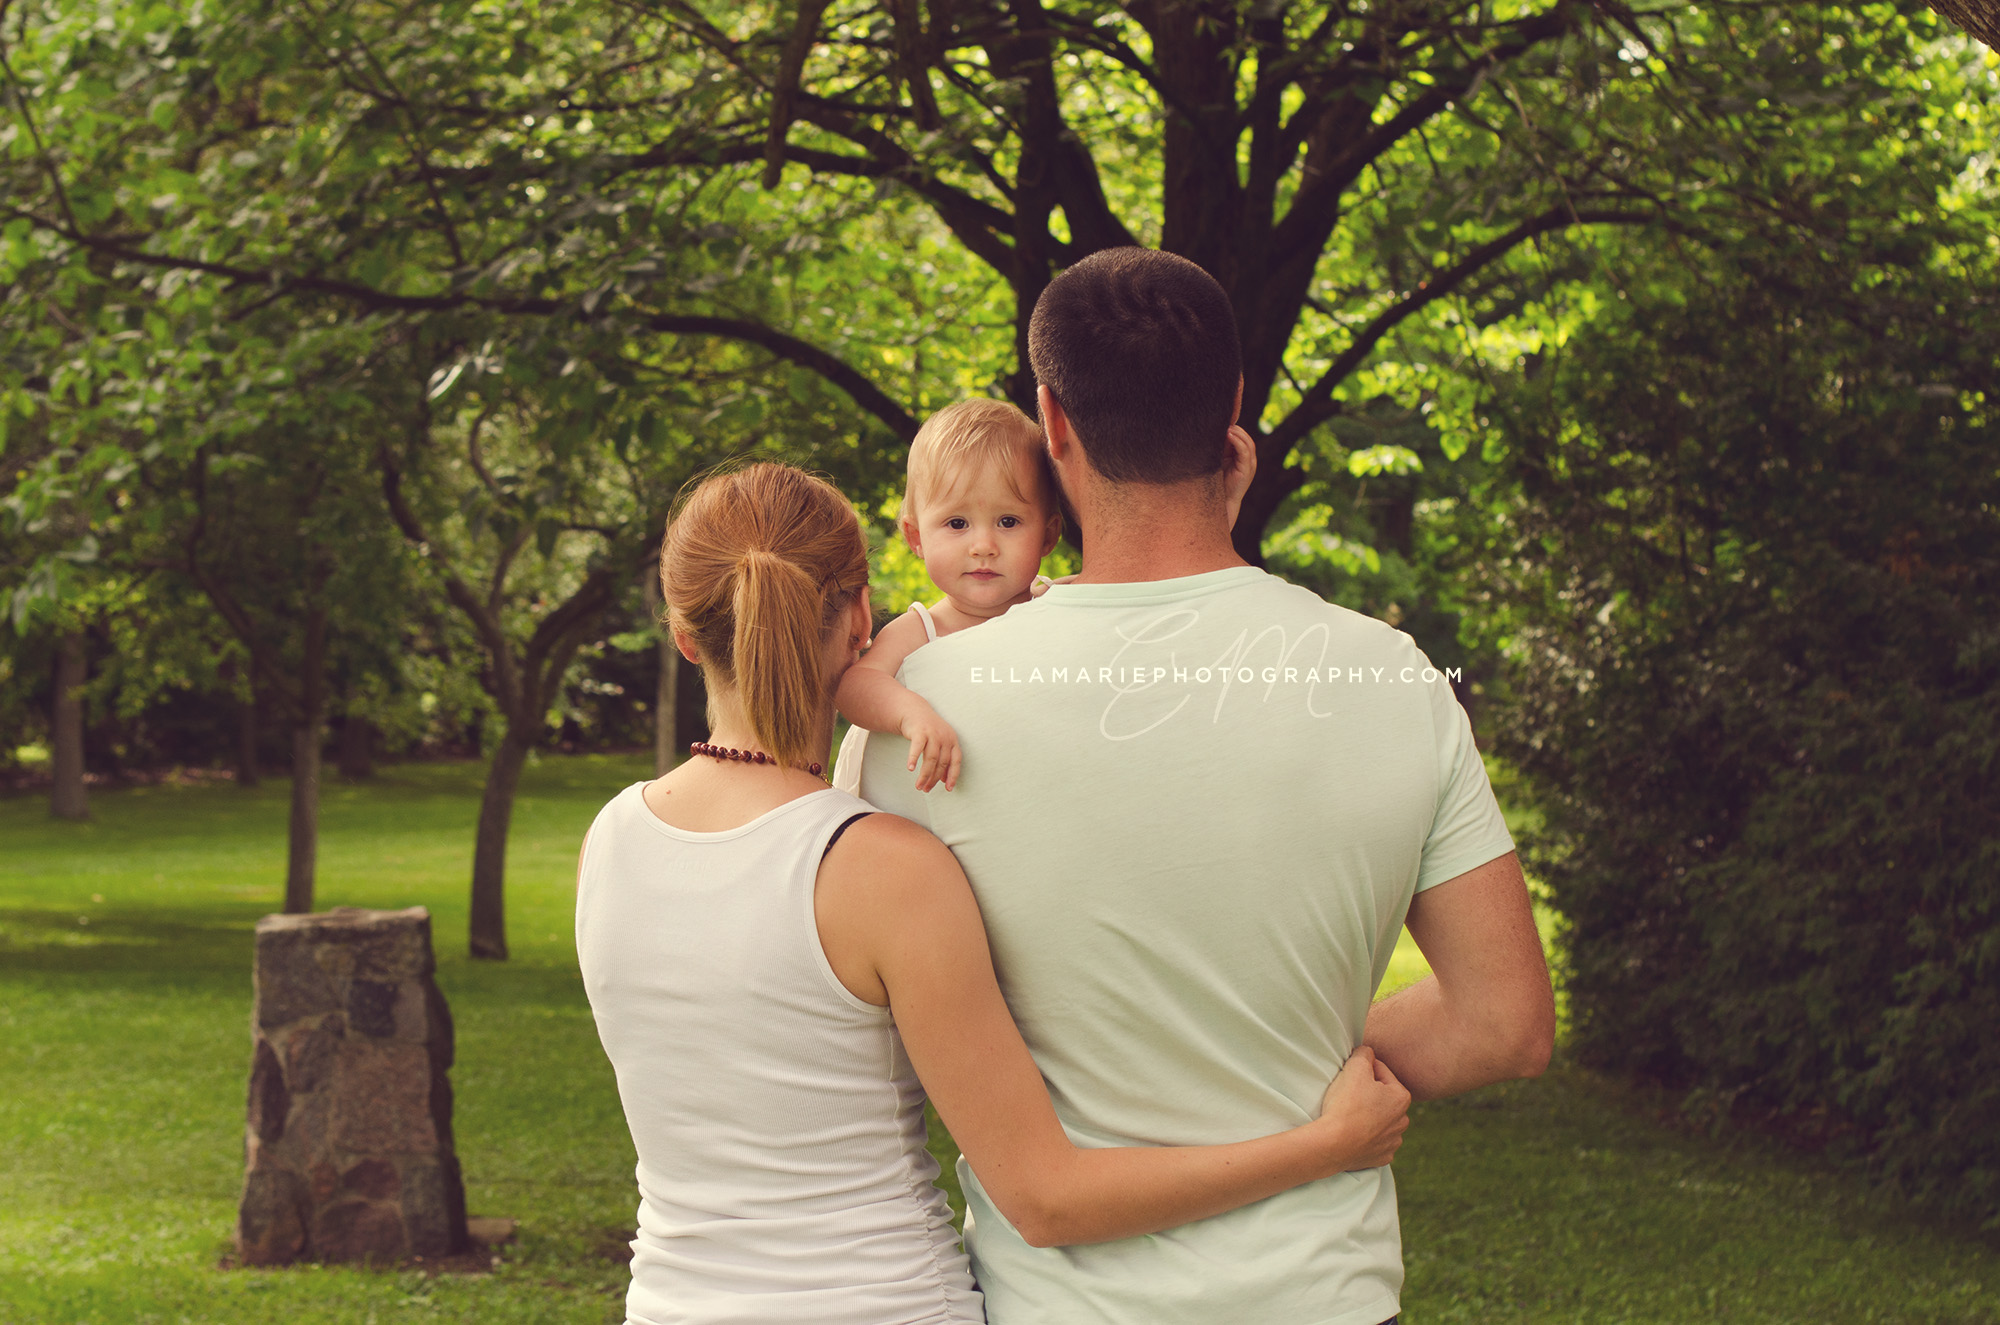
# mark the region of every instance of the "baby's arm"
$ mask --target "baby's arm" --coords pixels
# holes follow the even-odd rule
[[[906,612],[878,632],[871,648],[843,676],[836,698],[840,712],[854,724],[869,730],[896,733],[910,741],[909,770],[920,771],[915,787],[926,792],[942,780],[947,790],[954,789],[962,758],[955,733],[924,700],[897,680],[895,675],[905,659],[928,640],[921,623]]]

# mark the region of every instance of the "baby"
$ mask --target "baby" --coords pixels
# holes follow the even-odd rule
[[[927,420],[910,447],[901,533],[945,598],[927,608],[919,602],[879,631],[867,653],[845,673],[837,693],[838,710],[860,731],[843,743],[834,773],[833,785],[857,794],[865,731],[894,732],[910,741],[908,769],[918,772],[916,789],[926,792],[940,782],[953,789],[962,763],[956,734],[925,701],[895,678],[905,658],[928,642],[992,619],[1032,597],[1040,564],[1060,535],[1061,518],[1038,424],[1009,403],[975,398],[947,407]]]

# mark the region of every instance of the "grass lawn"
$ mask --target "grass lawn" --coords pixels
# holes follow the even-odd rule
[[[402,765],[361,786],[327,785],[319,905],[429,906],[458,1033],[457,1132],[472,1212],[519,1218],[521,1234],[494,1275],[441,1277],[335,1269],[222,1271],[241,1174],[252,924],[280,903],[287,787],[154,787],[94,795],[91,824],[51,823],[41,798],[0,797],[0,1322],[517,1322],[619,1321],[625,1269],[609,1255],[633,1220],[632,1152],[576,973],[570,934],[574,850],[598,805],[649,766],[634,757],[550,758],[527,773],[515,822],[509,877],[510,963],[472,963],[464,957],[466,887],[479,769],[461,764]],[[1744,1145],[1729,1148],[1658,1128],[1613,1087],[1561,1065],[1545,1078],[1422,1108],[1397,1166],[1409,1276],[1405,1322],[2000,1321],[2000,1253],[1974,1235],[1923,1221],[1851,1179]],[[1421,959],[1406,949],[1392,968],[1392,983],[1421,974]]]

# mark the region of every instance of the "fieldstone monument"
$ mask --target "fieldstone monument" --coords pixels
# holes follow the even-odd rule
[[[452,1096],[447,1074],[453,1058],[453,1030],[448,1008],[432,977],[435,967],[427,908],[396,911],[341,908],[325,913],[270,915],[257,922],[255,951],[254,1056],[249,1086],[245,1181],[235,1239],[241,1265],[272,1265],[301,1260],[390,1263],[455,1255],[467,1247],[467,1225],[462,1180],[451,1137]]]

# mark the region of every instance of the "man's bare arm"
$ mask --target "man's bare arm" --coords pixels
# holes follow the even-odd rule
[[[1546,1067],[1553,1048],[1555,1013],[1548,971],[1517,855],[1511,853],[1417,894],[1406,923],[1434,974],[1373,1006],[1367,1019],[1364,1041],[1418,1099],[1440,1098],[1502,1080],[1539,1075]]]

